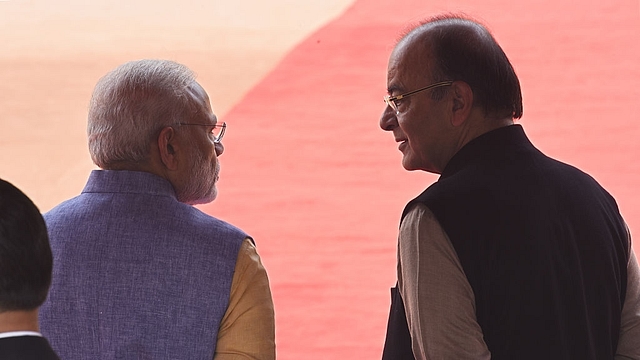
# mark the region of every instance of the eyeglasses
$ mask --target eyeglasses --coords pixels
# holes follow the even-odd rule
[[[225,133],[226,129],[226,122],[221,123],[223,124],[217,124],[213,125],[209,124],[184,123],[176,123],[177,125],[192,126],[200,126],[211,127],[211,133],[214,137],[214,143],[218,145],[221,141]]]
[[[453,81],[444,81],[442,82],[438,82],[430,85],[426,87],[415,90],[399,95],[394,96],[386,95],[384,98],[384,102],[395,111],[396,115],[400,113],[398,108],[399,104],[399,100],[410,96],[422,91],[444,86],[449,86],[453,84]]]

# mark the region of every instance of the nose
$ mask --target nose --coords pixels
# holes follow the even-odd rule
[[[382,130],[389,131],[393,131],[398,125],[396,114],[394,110],[390,106],[386,106],[380,118],[379,125]]]
[[[221,156],[224,151],[224,145],[220,142],[215,144],[215,151],[217,156]]]

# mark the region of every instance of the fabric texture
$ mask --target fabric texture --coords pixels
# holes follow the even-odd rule
[[[617,360],[636,360],[640,359],[640,266],[633,251],[629,260],[627,273],[628,281],[627,291],[621,317],[621,323],[620,336],[615,358]]]
[[[403,296],[396,302],[402,306],[405,298],[408,308],[402,315],[411,325],[410,335],[404,336],[408,341],[413,339],[415,359],[486,359],[490,356],[476,318],[475,297],[451,242],[429,209],[423,203],[417,203],[407,213],[401,225],[398,258],[398,279]],[[620,336],[614,360],[640,359],[640,288],[640,267],[632,251],[627,268],[627,291],[621,317]],[[403,330],[408,331],[409,325],[405,325]],[[410,344],[403,349],[413,349]]]
[[[474,294],[477,319],[493,359],[565,359],[569,358],[592,359],[614,358],[621,325],[621,312],[626,293],[630,245],[625,226],[613,198],[590,177],[577,169],[544,156],[530,143],[518,124],[484,134],[467,144],[448,163],[439,180],[405,207],[404,217],[416,203],[424,203],[432,212],[450,239]],[[395,324],[390,324],[389,331],[396,331]]]
[[[215,353],[218,330],[229,303],[229,296],[238,253],[246,234],[233,226],[205,214],[193,207],[177,201],[171,184],[162,178],[144,172],[96,170],[92,172],[82,194],[59,205],[44,215],[48,228],[54,259],[53,279],[48,299],[40,309],[41,330],[61,357],[68,360],[75,359],[212,359]]]
[[[453,247],[446,234],[439,224],[430,210],[422,203],[418,203],[406,215],[401,225],[398,248],[398,284],[401,295],[400,301],[405,300],[407,323],[413,338],[412,347],[416,360],[429,359],[489,360],[491,357],[476,316],[475,296]]]
[[[5,360],[60,360],[46,339],[40,336],[19,336],[15,337],[9,337],[0,339],[0,359]]]
[[[275,347],[275,335],[274,308],[267,274],[254,245],[250,239],[245,239],[239,252],[232,283],[229,304],[220,326],[216,347],[215,360],[253,359],[272,360],[276,358]]]
[[[397,284],[395,288],[391,288],[391,301],[393,305],[390,312],[385,342],[382,357],[383,360],[415,360],[412,349],[412,340],[402,299]]]

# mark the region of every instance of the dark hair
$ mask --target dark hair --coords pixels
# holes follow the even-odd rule
[[[431,74],[434,81],[455,80],[463,81],[471,87],[474,95],[474,105],[483,107],[488,116],[504,117],[509,116],[514,119],[521,118],[523,111],[520,83],[514,70],[506,55],[488,30],[482,25],[472,20],[456,15],[447,14],[434,17],[410,31],[409,36],[417,35],[417,41],[424,41],[435,60],[435,73]],[[433,96],[438,96],[436,91]],[[446,91],[445,87],[440,91]]]
[[[22,310],[33,310],[39,307],[46,299],[51,280],[53,260],[45,223],[38,209],[29,198],[12,184],[0,179],[0,312]]]

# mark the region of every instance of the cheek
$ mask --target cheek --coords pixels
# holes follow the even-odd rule
[[[216,154],[215,145],[210,141],[205,142],[200,148],[201,153],[203,157],[207,159],[211,162],[215,162],[216,160]]]
[[[432,158],[438,150],[434,140],[433,134],[429,133],[428,129],[424,128],[417,128],[412,131],[410,136],[407,136],[409,144],[410,152],[409,157],[417,164],[413,164],[422,167],[426,166],[431,162]]]
[[[216,163],[218,159],[217,158],[217,154],[215,150],[215,147],[212,146],[210,154],[210,160],[212,163]]]
[[[403,121],[399,126],[402,131],[404,136],[408,139],[410,145],[415,148],[418,148],[423,141],[425,136],[425,128],[419,122],[415,121]]]

